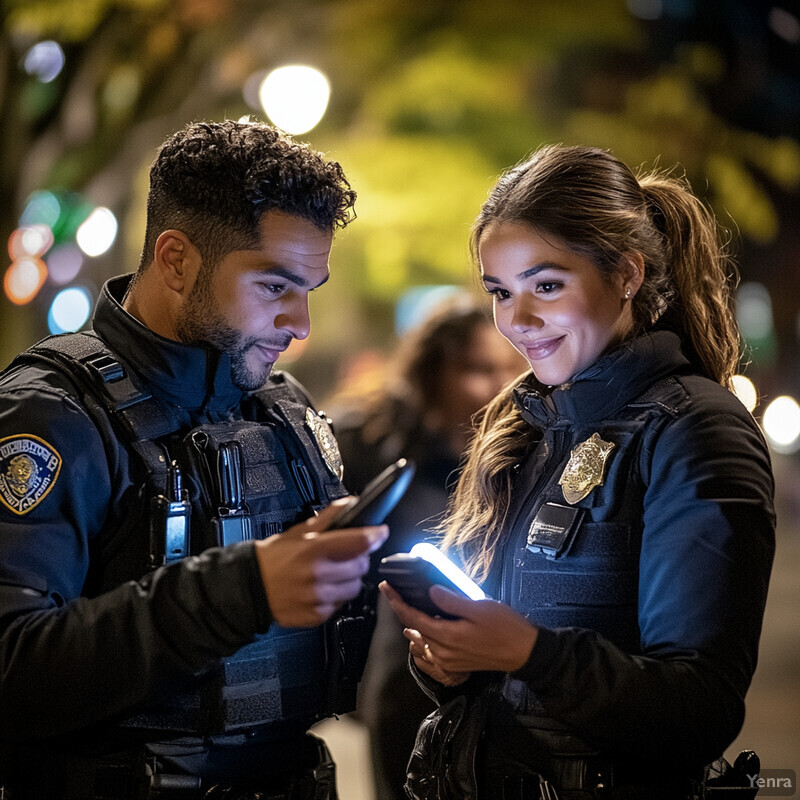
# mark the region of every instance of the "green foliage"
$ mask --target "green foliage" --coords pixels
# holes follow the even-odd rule
[[[395,137],[341,142],[334,150],[358,193],[357,210],[358,218],[346,243],[356,269],[352,279],[359,289],[383,297],[396,297],[412,283],[464,283],[468,278],[468,227],[495,176],[495,170],[476,148],[463,140],[439,137]]]
[[[343,341],[367,328],[379,339],[388,335],[390,305],[410,284],[472,283],[467,244],[470,225],[496,175],[544,142],[580,142],[609,147],[631,164],[682,163],[694,185],[752,242],[765,243],[780,235],[782,222],[775,205],[775,192],[796,192],[800,183],[800,146],[797,139],[738,130],[712,111],[709,99],[726,78],[726,55],[706,42],[689,42],[655,60],[643,29],[622,0],[379,0],[39,0],[5,0],[2,20],[0,108],[4,121],[4,144],[0,156],[0,226],[7,237],[27,197],[37,189],[87,192],[93,201],[113,207],[121,220],[129,220],[116,261],[97,264],[95,282],[138,261],[142,203],[141,175],[162,137],[193,119],[235,117],[258,111],[246,101],[242,88],[258,74],[282,63],[308,62],[325,70],[334,88],[328,113],[319,127],[304,137],[342,162],[358,194],[358,221],[340,237],[333,258],[338,287],[330,286],[332,302],[319,307],[320,327]],[[63,74],[45,85],[24,73],[20,63],[29,46],[45,37],[59,40],[68,58]],[[345,331],[325,319],[341,308],[362,322]]]
[[[15,35],[37,39],[48,37],[55,37],[66,43],[85,41],[94,33],[107,15],[112,12],[126,9],[140,13],[147,13],[164,7],[167,0],[5,0],[7,16],[6,29]]]

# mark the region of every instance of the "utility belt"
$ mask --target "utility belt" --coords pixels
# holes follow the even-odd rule
[[[296,767],[269,775],[231,783],[226,780],[176,773],[157,759],[147,757],[142,749],[96,758],[73,757],[59,758],[25,768],[15,769],[15,773],[0,790],[1,800],[337,800],[335,765],[326,744],[316,736],[309,733],[296,742],[301,751]]]
[[[610,758],[571,733],[567,727],[551,719],[520,715],[515,718],[526,723],[517,740],[508,736],[509,727],[503,729],[498,743],[491,741],[492,733],[488,734],[482,744],[485,773],[482,783],[479,770],[477,799],[506,800],[712,800],[726,798],[733,800],[751,800],[757,794],[750,777],[759,773],[760,761],[754,751],[742,751],[732,765],[721,758],[703,769],[691,770],[672,768],[668,765]],[[527,763],[541,764],[541,773],[526,767]],[[495,721],[507,722],[511,719],[502,711]]]
[[[556,776],[548,778],[538,773],[502,775],[499,781],[488,778],[478,796],[499,800],[755,800],[759,787],[752,785],[760,769],[758,756],[752,751],[741,751],[733,766],[722,759],[707,767],[701,780],[666,776],[627,775],[609,762],[597,758],[556,759]]]
[[[629,776],[609,762],[599,758],[573,758],[566,756],[553,759],[551,772],[547,776],[534,772],[527,772],[523,774],[487,774],[480,786],[478,797],[496,800],[699,800],[696,783],[688,778],[664,776],[660,779],[654,776]]]
[[[759,772],[759,758],[751,751],[743,751],[732,766],[723,759],[696,773],[670,769],[665,765],[611,759],[572,733],[568,727],[556,721],[537,716],[515,714],[507,704],[499,701],[500,687],[494,683],[468,696],[460,694],[437,708],[422,721],[407,767],[406,795],[414,800],[717,800],[753,800],[757,791],[751,778]]]

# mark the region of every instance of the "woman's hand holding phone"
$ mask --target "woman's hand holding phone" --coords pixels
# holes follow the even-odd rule
[[[433,586],[430,591],[431,598],[440,609],[451,618],[433,617],[409,605],[385,580],[379,587],[406,630],[404,634],[410,643],[410,651],[419,669],[445,685],[457,685],[465,680],[471,672],[486,670],[512,672],[522,667],[528,661],[539,631],[520,614],[504,604],[490,599],[474,600],[457,594],[441,586]]]

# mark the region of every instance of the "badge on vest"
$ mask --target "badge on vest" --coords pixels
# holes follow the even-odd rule
[[[586,497],[596,486],[603,485],[607,460],[615,444],[601,439],[598,433],[594,433],[589,439],[579,444],[573,449],[568,462],[559,480],[565,500],[572,505]]]
[[[37,506],[51,490],[58,477],[62,462],[61,456],[53,447],[38,437],[28,433],[0,439],[0,501],[16,515],[24,515]]]
[[[305,418],[306,424],[317,442],[321,454],[326,465],[332,474],[340,480],[342,479],[344,470],[338,444],[326,419],[323,414],[315,414],[311,408],[307,408]]]

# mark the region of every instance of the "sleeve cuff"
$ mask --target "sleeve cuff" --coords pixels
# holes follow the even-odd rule
[[[536,641],[527,660],[524,665],[514,672],[510,673],[512,677],[533,685],[547,682],[547,676],[552,674],[553,666],[558,660],[560,650],[558,633],[550,629],[539,627]]]

